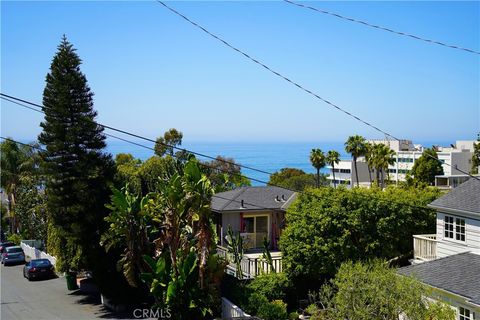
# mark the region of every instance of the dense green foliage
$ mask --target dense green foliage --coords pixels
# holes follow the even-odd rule
[[[283,168],[279,171],[274,173],[270,176],[269,184],[282,187],[293,190],[303,191],[307,187],[316,187],[316,178],[314,174],[310,174],[306,173],[302,170],[294,168],[290,168],[286,167],[288,168]],[[328,183],[325,174],[320,174],[320,185],[327,185]]]
[[[151,228],[156,237],[152,242],[155,247],[153,254],[156,258],[144,255],[145,262],[149,265],[149,270],[141,274],[141,278],[149,285],[150,292],[154,297],[158,306],[162,308],[168,307],[177,319],[200,319],[213,314],[215,307],[219,305],[218,283],[223,273],[224,266],[214,253],[214,232],[212,226],[212,213],[210,209],[210,204],[213,193],[213,188],[208,178],[201,170],[198,161],[192,157],[185,163],[184,167],[168,179],[159,179],[159,192],[152,195],[145,203],[142,210],[151,217],[152,223]]]
[[[286,212],[287,226],[281,236],[280,245],[283,255],[284,270],[297,286],[313,287],[325,278],[333,276],[342,262],[349,260],[362,260],[374,257],[390,259],[408,253],[412,250],[412,234],[435,232],[435,211],[425,206],[438,196],[437,189],[405,189],[389,187],[383,191],[377,188],[367,189],[356,188],[351,190],[327,188],[312,190],[299,196]]]
[[[156,155],[162,157],[167,154],[171,156],[176,155],[175,149],[179,146],[181,146],[183,137],[183,133],[174,128],[172,128],[165,132],[163,137],[157,138],[154,149]],[[177,155],[181,156],[180,155],[182,151],[178,151]]]
[[[401,276],[397,274],[395,269],[389,268],[387,262],[375,260],[364,263],[357,263],[347,262],[342,264],[334,278],[320,290],[320,294],[314,298],[314,304],[308,308],[313,320],[343,320],[347,319],[364,320],[398,320],[401,314],[409,319],[424,320],[455,320],[455,311],[446,304],[429,302],[424,298],[429,292],[424,285],[412,278]]]
[[[93,94],[90,90],[85,76],[80,70],[81,61],[74,48],[64,37],[52,62],[50,71],[47,75],[43,99],[45,117],[41,124],[42,130],[39,136],[39,142],[47,147],[42,164],[46,177],[47,208],[58,237],[58,244],[63,250],[57,250],[57,270],[71,270],[103,268],[100,262],[103,250],[98,243],[106,212],[104,205],[108,200],[109,190],[108,185],[113,175],[113,162],[109,155],[102,153],[105,146],[103,128],[95,122],[96,112],[93,108]]]
[[[426,148],[423,152],[421,157],[417,160],[415,162],[412,168],[411,173],[414,179],[414,183],[425,183],[429,185],[434,185],[435,181],[435,176],[444,174],[442,163],[438,159],[437,151],[433,148]]]
[[[375,173],[375,181],[377,182],[377,186],[381,186],[383,188],[385,185],[385,174],[389,179],[388,166],[395,164],[395,152],[388,146],[382,143],[374,144],[366,143],[366,150],[364,154],[366,159],[369,170],[370,177],[370,181],[372,181],[371,173],[372,169]]]
[[[472,165],[471,172],[473,174],[477,174],[479,173],[480,161],[480,133],[478,133],[477,140],[474,144],[474,148],[471,161],[472,161]]]
[[[212,183],[212,185],[217,193],[234,189],[238,187],[246,186],[250,186],[251,184],[250,180],[241,173],[241,167],[237,164],[233,158],[228,158],[220,156],[217,156],[216,159],[209,161],[201,162],[201,169],[207,176]]]

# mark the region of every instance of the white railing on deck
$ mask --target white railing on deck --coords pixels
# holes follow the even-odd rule
[[[222,296],[222,319],[237,319],[235,318],[242,319],[248,319],[252,317],[246,313],[241,309],[226,298]]]
[[[21,246],[26,256],[28,256],[32,259],[48,259],[51,263],[51,264],[55,266],[56,264],[56,258],[40,250],[30,246],[22,242],[21,241]]]
[[[240,263],[242,272],[243,273],[242,278],[247,279],[253,278],[261,274],[269,273],[273,271],[270,264],[264,259],[260,257],[256,258],[250,257],[245,253]],[[218,255],[222,257],[230,263],[227,268],[229,272],[236,276],[236,266],[233,262],[233,257],[226,248],[217,245],[217,251]],[[276,256],[272,258],[272,262],[275,272],[282,272],[282,256]]]
[[[414,259],[425,260],[432,260],[436,259],[436,246],[437,242],[435,234],[429,234],[425,235],[413,235],[414,244]]]

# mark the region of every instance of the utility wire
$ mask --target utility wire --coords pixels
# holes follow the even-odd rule
[[[168,144],[162,143],[163,145],[185,152],[193,154],[198,156],[203,157],[238,166],[238,167],[243,168],[249,169],[255,171],[272,175],[272,173],[251,167],[249,167],[230,161],[222,159],[218,159],[214,157],[206,155],[186,149],[173,146]],[[0,98],[11,102],[15,104],[40,113],[46,113],[42,110],[39,110],[26,105],[27,104],[42,108],[45,108],[40,105],[26,100],[15,97],[2,93],[0,93]],[[97,122],[98,125],[108,129],[151,142],[156,143],[156,141],[152,139],[148,138],[123,130],[101,124]],[[469,176],[469,177],[480,181],[480,177],[477,177],[469,173],[458,168],[455,164],[455,167],[448,163],[444,163],[437,158],[427,153],[424,154],[429,157],[458,171]],[[273,185],[262,180],[257,179],[242,175],[242,176],[257,182],[263,183]],[[289,189],[290,191],[299,192],[298,190]],[[286,189],[286,188],[280,186],[276,186],[278,187]]]
[[[177,15],[204,32],[245,57],[270,72],[293,85],[312,96],[321,101],[353,118],[362,123],[385,135],[392,137],[394,139],[399,140],[399,139],[386,132],[370,123],[362,119],[332,102],[322,97],[316,93],[299,84],[299,83],[294,81],[255,58],[214,34],[199,24],[193,21],[181,13],[177,11],[163,2],[159,0],[156,1],[172,12]]]
[[[215,194],[211,197],[238,203],[245,205],[249,205],[263,210],[271,210],[271,208],[268,208],[254,204],[248,202],[235,200],[227,198],[226,198]],[[13,139],[1,136],[0,135],[0,139],[2,139],[6,141],[9,141],[14,143],[32,148],[42,152],[48,152],[45,149],[38,146],[23,143]],[[135,144],[137,144],[134,142],[129,142]],[[200,161],[199,164],[203,164]],[[145,146],[143,147],[150,148],[146,146]],[[122,138],[117,138],[120,139]]]
[[[219,159],[215,157],[176,146],[161,142],[158,143],[162,145],[176,150],[185,152],[193,154],[197,156],[219,161],[242,168],[254,171],[260,173],[268,175],[272,175],[274,173],[244,165],[227,160],[223,159]],[[43,108],[45,108],[44,106],[19,98],[6,94],[0,92],[0,98],[23,107],[40,113],[44,113]],[[157,140],[152,139],[133,133],[120,129],[104,124],[96,122],[101,127],[127,135],[153,143],[157,143]],[[30,106],[34,106],[43,109],[41,110],[37,109]]]
[[[289,0],[283,0],[283,1],[292,5],[311,10],[345,20],[363,25],[380,30],[386,31],[398,35],[408,37],[413,39],[422,41],[427,43],[434,44],[449,48],[454,49],[460,50],[475,54],[480,55],[480,51],[462,47],[455,45],[447,44],[443,42],[430,39],[411,34],[404,32],[398,31],[385,27],[357,19],[348,17],[332,12],[310,6],[302,3],[296,2]]]
[[[208,30],[199,24],[193,21],[186,16],[166,4],[163,1],[155,0],[160,4],[189,23],[198,28],[210,36],[219,41],[228,47],[237,52],[258,65],[262,66],[263,68],[277,76],[292,84],[301,90],[313,96],[318,99],[364,124],[372,128],[386,136],[392,138],[393,140],[400,141],[400,139],[385,131],[375,126],[344,109],[304,87],[298,83],[290,79],[278,72],[241,50],[231,44]],[[445,163],[447,166],[453,167],[460,172],[480,181],[480,178],[474,176],[469,173],[462,170],[455,166]],[[439,159],[427,154],[430,157],[439,161]]]

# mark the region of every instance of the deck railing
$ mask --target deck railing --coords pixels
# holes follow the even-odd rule
[[[437,242],[435,234],[428,234],[426,235],[413,235],[414,244],[414,259],[425,260],[425,261],[432,260],[436,259],[436,246]]]
[[[250,279],[255,277],[261,274],[270,273],[273,271],[271,266],[266,260],[261,257],[254,257],[248,256],[248,253],[245,253],[240,263],[242,274],[242,279]],[[236,276],[237,271],[236,266],[233,262],[233,258],[226,248],[221,246],[217,246],[217,251],[218,255],[222,257],[230,263],[227,266],[227,272]],[[282,272],[282,256],[277,256],[272,258],[272,264],[275,272]]]

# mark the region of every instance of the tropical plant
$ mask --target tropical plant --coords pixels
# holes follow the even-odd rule
[[[199,163],[193,156],[184,164],[183,171],[176,172],[170,179],[160,179],[156,196],[149,200],[145,208],[152,216],[153,221],[157,223],[157,237],[153,242],[155,246],[154,257],[144,256],[144,260],[149,264],[149,270],[140,276],[150,287],[150,291],[160,307],[168,307],[178,319],[204,318],[213,312],[212,308],[218,304],[216,292],[216,287],[223,272],[224,266],[219,258],[213,253],[214,245],[213,241],[214,235],[210,205],[213,189],[206,175],[200,170]]]
[[[357,166],[357,159],[362,156],[364,156],[367,150],[366,147],[366,141],[364,137],[357,135],[353,135],[355,136],[350,136],[345,143],[345,151],[351,154],[353,159],[356,179],[357,184],[357,188],[359,186],[359,182]]]
[[[320,186],[320,171],[325,165],[325,156],[321,149],[312,149],[310,155],[310,161],[312,165],[316,170],[317,181],[316,185],[318,189]]]
[[[29,167],[26,164],[29,160],[28,156],[29,152],[28,147],[20,145],[9,139],[7,139],[0,144],[1,152],[1,187],[5,192],[7,196],[7,211],[9,215],[10,225],[10,232],[15,234],[18,230],[18,219],[16,215],[16,208],[18,190],[21,183],[21,177]]]
[[[149,197],[141,197],[130,192],[128,185],[120,190],[112,188],[111,203],[106,205],[112,212],[104,220],[109,223],[109,229],[101,236],[101,243],[107,252],[114,247],[123,249],[123,252],[118,262],[118,267],[123,273],[130,286],[134,287],[138,287],[138,276],[140,272],[144,272],[145,268],[142,256],[148,252],[148,235],[147,230],[151,217],[144,209]]]
[[[243,272],[241,268],[241,262],[243,258],[244,253],[243,242],[243,238],[239,235],[234,235],[231,225],[228,226],[227,234],[225,237],[225,241],[227,245],[227,249],[229,254],[233,257],[233,262],[236,267],[236,274],[237,278],[242,279],[243,277]]]
[[[340,161],[340,155],[337,151],[333,150],[331,150],[327,152],[326,159],[326,163],[332,167],[333,178],[334,182],[334,188],[336,188],[335,169],[335,165],[339,163]]]
[[[372,166],[375,168],[377,185],[383,188],[385,185],[385,171],[389,180],[388,166],[395,164],[395,152],[388,146],[384,144],[375,144],[367,148],[366,156],[367,158],[367,163],[369,167]]]
[[[268,264],[270,273],[271,272],[276,273],[276,270],[273,263],[273,259],[271,255],[270,248],[270,243],[267,238],[266,235],[263,239],[263,246],[262,259]],[[261,271],[263,272],[263,268]]]

